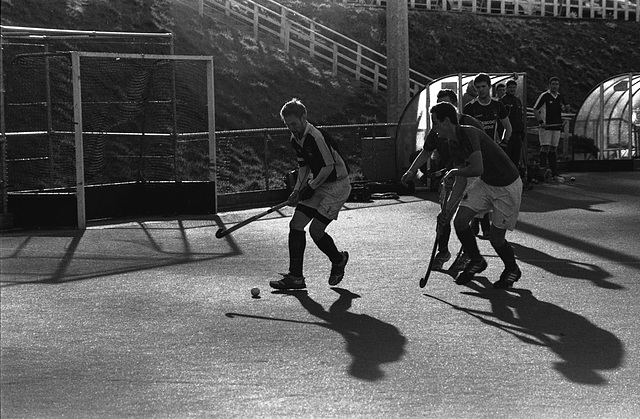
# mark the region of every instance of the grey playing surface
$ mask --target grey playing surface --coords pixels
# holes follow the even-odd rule
[[[640,416],[640,370],[638,328],[640,292],[640,173],[575,173],[576,181],[558,185],[539,185],[525,193],[518,228],[509,235],[524,275],[513,291],[494,291],[490,287],[503,268],[487,240],[478,243],[490,266],[471,286],[456,286],[448,275],[433,271],[425,289],[418,287],[435,233],[436,193],[348,205],[330,231],[339,247],[351,253],[344,281],[334,289],[328,286],[329,263],[309,239],[305,271],[309,291],[272,293],[267,282],[287,270],[287,232],[290,207],[255,222],[220,240],[213,236],[223,221],[226,227],[265,209],[220,214],[219,220],[149,220],[90,226],[85,232],[57,231],[3,232],[1,239],[1,418],[183,418],[187,417],[460,418],[636,418]],[[255,285],[261,288],[260,298],[252,298],[250,291]],[[452,253],[459,248],[454,235]]]

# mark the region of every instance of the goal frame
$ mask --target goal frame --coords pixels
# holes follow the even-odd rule
[[[73,122],[74,126],[76,186],[76,199],[77,225],[78,229],[85,229],[87,225],[83,141],[84,133],[82,119],[82,70],[81,59],[85,57],[92,58],[137,59],[184,61],[202,61],[206,62],[208,121],[208,131],[203,134],[207,137],[209,157],[208,172],[208,180],[212,182],[214,187],[213,202],[214,213],[217,212],[217,186],[216,171],[215,110],[214,77],[214,68],[213,57],[207,56],[172,55],[152,54],[116,53],[107,53],[70,51],[72,68]]]

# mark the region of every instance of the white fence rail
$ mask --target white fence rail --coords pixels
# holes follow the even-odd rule
[[[525,16],[554,17],[601,19],[615,19],[640,22],[640,0],[494,0],[407,0],[409,8],[415,10],[440,10],[447,11],[451,10],[465,12]],[[327,0],[331,2],[368,6],[386,7],[387,0]]]
[[[255,40],[265,36],[278,40],[287,51],[294,49],[302,52],[330,67],[335,76],[338,72],[350,74],[358,80],[371,86],[375,90],[387,90],[387,77],[386,56],[337,32],[271,0],[177,0],[181,3],[199,11],[200,14],[212,16],[222,13],[252,28]],[[410,70],[410,94],[418,92],[433,79],[414,70]]]

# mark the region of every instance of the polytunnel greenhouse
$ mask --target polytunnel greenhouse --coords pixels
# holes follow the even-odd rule
[[[599,151],[593,156],[601,160],[629,159],[638,156],[638,150],[640,139],[640,73],[629,73],[616,76],[606,80],[592,90],[583,103],[575,118],[573,130],[574,138],[582,137],[593,140]]]

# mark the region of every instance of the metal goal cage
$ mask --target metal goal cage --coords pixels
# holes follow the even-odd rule
[[[216,171],[213,57],[74,51],[64,52],[15,54],[5,63],[6,173],[8,208],[15,217],[15,225],[74,225],[84,229],[87,220],[118,216],[180,213],[199,214],[217,212],[215,176]]]

